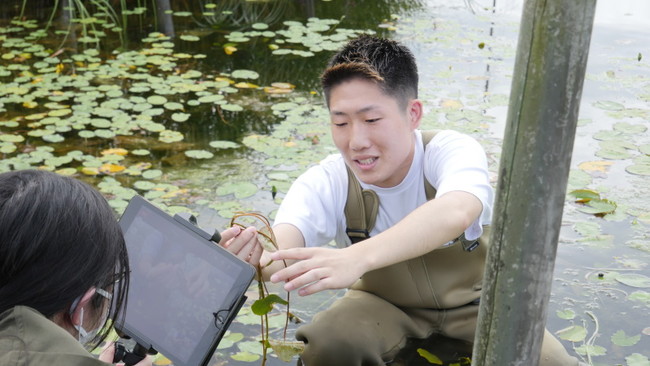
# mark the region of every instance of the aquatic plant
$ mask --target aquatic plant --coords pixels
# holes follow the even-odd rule
[[[290,311],[290,292],[287,292],[287,299],[285,300],[278,295],[269,293],[268,289],[262,275],[262,267],[258,265],[257,268],[259,298],[252,304],[251,309],[254,314],[261,316],[261,341],[263,349],[262,361],[262,365],[266,364],[268,348],[271,347],[281,360],[288,362],[296,354],[300,353],[303,347],[302,342],[293,342],[285,340],[288,326],[290,319],[297,319]],[[264,215],[252,212],[250,213],[238,213],[233,216],[230,222],[230,226],[237,226],[243,229],[254,225],[257,229],[259,241],[267,252],[273,252],[279,249],[275,236],[268,220]],[[286,317],[282,340],[271,340],[269,337],[269,322],[268,315],[273,309],[276,304],[286,305]],[[287,262],[283,260],[285,267]]]

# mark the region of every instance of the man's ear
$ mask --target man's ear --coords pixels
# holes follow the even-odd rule
[[[422,102],[418,99],[414,99],[409,102],[407,112],[411,129],[415,130],[419,127],[423,114],[423,109]]]
[[[91,300],[96,291],[95,286],[86,291],[79,301],[74,309],[72,309],[72,313],[70,315],[71,320],[73,325],[81,325],[81,311],[86,304]]]

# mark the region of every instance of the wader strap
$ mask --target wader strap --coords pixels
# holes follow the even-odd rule
[[[344,211],[346,218],[346,225],[347,223],[346,233],[353,244],[363,240],[369,237],[369,233],[373,228],[375,223],[379,205],[379,200],[377,194],[371,190],[362,190],[360,185],[350,168],[346,165],[348,176],[348,195],[346,205]]]
[[[346,164],[346,168],[348,175],[348,195],[344,211],[346,219],[346,233],[353,244],[370,237],[369,233],[373,229],[378,211],[379,205],[379,200],[377,195],[374,191],[366,189],[362,190],[358,181],[351,169]],[[433,137],[437,134],[438,130],[421,131],[424,151]],[[425,176],[424,180],[427,201],[433,199],[436,194],[436,190],[428,181]]]

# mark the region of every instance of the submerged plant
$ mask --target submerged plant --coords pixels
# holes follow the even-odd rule
[[[268,349],[270,346],[279,358],[287,362],[295,355],[301,353],[304,345],[300,342],[287,341],[286,337],[288,325],[290,319],[297,319],[290,311],[290,293],[287,291],[287,301],[276,294],[270,294],[262,275],[262,268],[259,264],[256,269],[258,278],[258,288],[259,298],[252,304],[251,309],[254,314],[261,316],[261,341],[263,349],[262,360],[262,365],[266,364]],[[236,213],[232,218],[230,222],[230,226],[238,226],[244,229],[251,226],[256,226],[259,240],[265,251],[272,252],[279,250],[276,239],[270,224],[267,218],[261,214],[257,213]],[[286,317],[282,340],[271,340],[269,336],[269,320],[268,315],[273,309],[275,304],[286,305]],[[286,261],[283,260],[285,267],[287,266]]]

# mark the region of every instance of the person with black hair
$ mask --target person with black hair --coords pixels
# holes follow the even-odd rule
[[[232,251],[256,265],[262,263],[265,279],[283,283],[286,290],[308,295],[327,289],[348,289],[344,296],[297,330],[296,338],[306,344],[300,360],[307,366],[328,365],[344,366],[379,365],[390,362],[409,337],[424,338],[434,333],[469,342],[474,341],[488,241],[494,195],[489,179],[486,155],[479,143],[470,136],[448,129],[427,134],[419,129],[424,107],[418,96],[418,73],[415,58],[409,49],[395,41],[369,36],[363,36],[351,41],[333,56],[321,78],[326,103],[330,114],[332,138],[340,153],[328,157],[299,176],[284,198],[277,213],[273,228],[280,250],[272,253],[264,252],[261,258],[248,246]],[[579,360],[570,356],[558,340],[545,330],[540,366],[577,366]],[[355,195],[361,197],[361,209],[349,204]],[[334,240],[339,248],[322,247]],[[363,222],[361,227],[351,225],[351,221]],[[355,194],[354,183],[361,187]],[[374,196],[375,200],[366,200],[365,196]]]
[[[70,366],[97,366],[112,362],[114,350],[112,346],[107,347],[97,359],[86,350],[96,348],[106,337],[110,329],[106,324],[124,310],[129,280],[129,265],[126,247],[122,232],[112,210],[102,195],[86,183],[50,172],[35,169],[0,173],[0,366],[33,366],[37,365]],[[139,362],[137,366],[150,366],[152,360],[148,357]]]

